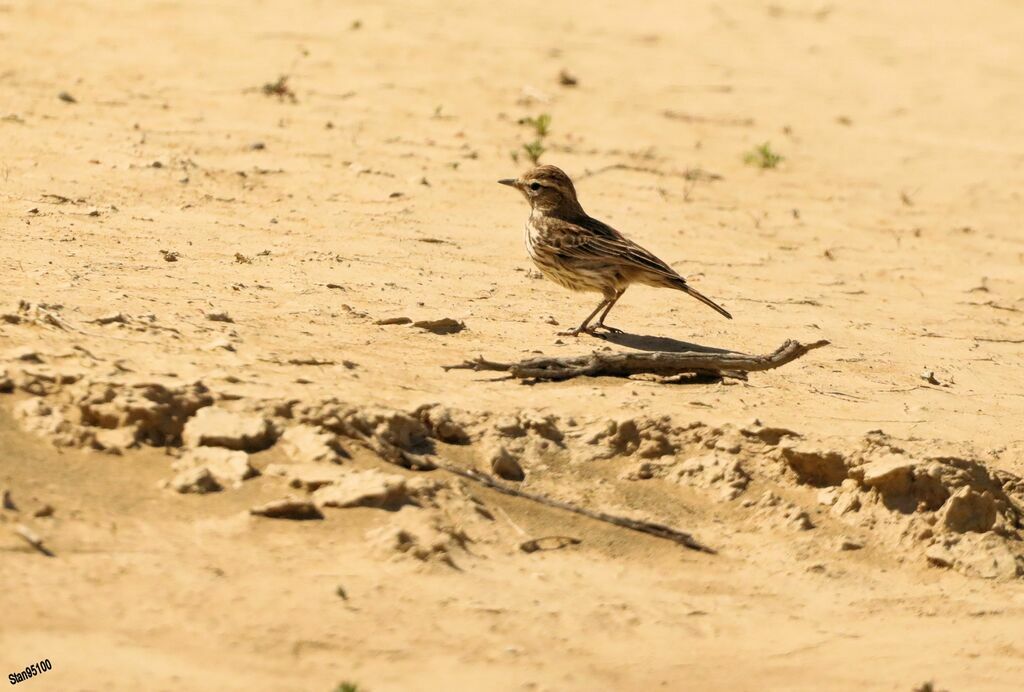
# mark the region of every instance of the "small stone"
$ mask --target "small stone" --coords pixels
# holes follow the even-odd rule
[[[464,323],[448,317],[435,320],[422,320],[413,323],[413,326],[435,334],[444,335],[454,334],[462,331],[467,327]]]
[[[655,477],[656,467],[651,461],[643,461],[630,468],[628,468],[619,475],[619,479],[636,481],[637,480],[648,480]]]
[[[857,493],[846,492],[839,495],[831,507],[831,513],[836,516],[842,516],[850,512],[858,511],[861,507],[861,502]]]
[[[954,563],[954,558],[948,549],[939,544],[935,544],[926,549],[924,554],[928,563],[934,566],[944,568],[951,568]]]
[[[95,438],[96,443],[106,452],[113,454],[120,454],[124,450],[136,446],[137,442],[136,434],[138,433],[134,426],[129,426],[109,429],[101,429],[96,431]]]
[[[814,529],[814,525],[807,513],[795,506],[788,509],[783,515],[789,525],[798,530],[803,531]]]
[[[312,501],[289,496],[283,499],[273,501],[254,507],[249,510],[250,515],[279,519],[302,520],[319,520],[324,518],[323,513]]]
[[[210,311],[205,314],[206,319],[210,321],[233,323],[234,321],[226,311]]]
[[[199,447],[186,450],[182,457],[173,464],[173,468],[178,471],[183,471],[202,467],[207,469],[216,479],[220,484],[237,487],[245,480],[258,475],[258,471],[251,466],[248,453],[241,451],[235,451],[219,447]]]
[[[781,447],[782,457],[796,474],[801,483],[805,483],[819,487],[839,485],[848,475],[845,459],[841,454],[828,450],[822,450],[806,446]]]
[[[299,463],[297,464],[269,464],[264,471],[265,476],[285,478],[291,487],[314,491],[322,487],[339,481],[346,475],[353,472],[341,466],[318,463]]]
[[[288,428],[282,435],[278,442],[282,450],[291,460],[301,463],[330,463],[335,464],[341,462],[342,451],[335,435],[314,426],[302,424]]]
[[[856,540],[845,537],[839,540],[837,547],[839,551],[855,551],[863,548],[863,544]]]
[[[212,351],[221,350],[231,352],[236,352],[236,347],[228,339],[222,338],[210,342],[205,348],[205,350]]]
[[[470,434],[466,427],[471,423],[457,412],[447,407],[438,404],[422,405],[416,410],[415,414],[427,427],[434,438],[449,444],[467,444],[470,440]]]
[[[525,473],[516,458],[506,449],[504,445],[498,445],[490,454],[490,465],[493,472],[501,478],[511,481],[520,482],[525,479]]]
[[[960,489],[951,497],[939,511],[939,518],[946,527],[958,533],[973,532],[981,533],[991,530],[996,520],[997,512],[994,500],[989,492],[978,493],[966,486]]]
[[[656,433],[652,433],[641,441],[636,451],[637,456],[646,459],[653,459],[676,453],[676,448],[668,438],[664,434]]]
[[[719,498],[724,501],[731,501],[743,494],[745,488],[737,487],[728,487],[719,492]]]
[[[715,443],[714,449],[725,452],[729,454],[739,454],[742,450],[742,443],[739,437],[734,434],[729,434],[718,439]]]
[[[125,324],[128,322],[128,318],[122,313],[118,312],[114,312],[103,315],[91,321],[92,323],[100,325],[117,324]]]
[[[351,472],[335,482],[320,488],[313,493],[312,500],[320,507],[335,507],[339,508],[358,507],[370,507],[395,509],[409,502],[409,494],[404,477],[396,474],[385,474],[375,470]]]
[[[826,506],[830,506],[834,505],[838,498],[839,494],[835,487],[828,487],[820,490],[817,495],[817,499],[818,503]]]
[[[970,533],[964,535],[959,543],[952,548],[956,558],[954,565],[956,569],[968,575],[987,579],[1014,580],[1024,575],[1024,557],[1015,554],[1004,538],[993,533]]]
[[[200,408],[196,413],[185,425],[181,438],[185,444],[192,447],[209,446],[254,452],[269,448],[274,442],[273,430],[266,419],[257,415],[236,413],[214,406]]]
[[[203,466],[186,470],[179,473],[170,481],[169,486],[172,490],[184,494],[188,493],[201,494],[218,491],[222,489],[220,485],[209,470]]]
[[[884,495],[910,495],[913,479],[914,463],[908,458],[895,454],[888,454],[877,460],[864,465],[859,469],[863,474],[862,481],[865,486],[877,488]]]
[[[53,515],[55,511],[55,509],[52,505],[48,504],[44,504],[33,512],[33,516],[38,518],[49,517]]]
[[[3,488],[5,489],[0,490],[0,508],[5,509],[3,510],[17,511],[17,507],[13,500],[11,493],[9,489]]]

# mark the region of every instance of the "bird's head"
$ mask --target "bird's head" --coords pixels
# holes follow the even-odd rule
[[[564,213],[569,214],[582,213],[572,181],[564,171],[552,165],[541,165],[525,173],[518,178],[502,179],[497,182],[519,189],[535,211],[548,214]]]

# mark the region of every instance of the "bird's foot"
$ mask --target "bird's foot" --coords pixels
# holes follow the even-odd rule
[[[600,324],[595,325],[593,329],[601,329],[605,330],[608,334],[620,334],[624,333],[623,330],[614,327],[598,323]]]
[[[591,336],[601,338],[602,336],[597,330],[601,327],[598,325],[592,325],[588,326],[582,326],[569,330],[557,332],[558,336],[568,336],[577,337],[581,334],[585,333]],[[610,328],[604,327],[606,329]]]

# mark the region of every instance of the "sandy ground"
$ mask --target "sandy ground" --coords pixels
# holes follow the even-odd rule
[[[588,3],[328,3],[251,2],[0,3],[0,213],[1,369],[15,393],[0,400],[0,483],[18,509],[2,510],[0,674],[49,657],[55,668],[19,689],[333,689],[346,680],[366,689],[910,689],[934,679],[937,689],[1018,689],[1024,677],[1024,560],[1019,533],[1024,491],[1024,235],[1019,226],[1024,180],[1024,16],[1010,0],[975,3]],[[719,551],[714,557],[506,496],[432,472],[458,500],[394,512],[364,507],[328,511],[325,521],[291,522],[248,517],[245,510],[289,491],[267,473],[223,492],[192,496],[160,487],[183,452],[180,424],[155,448],[135,420],[88,421],[83,397],[155,383],[172,390],[201,381],[217,406],[268,419],[275,437],[299,419],[267,402],[324,403],[407,412],[436,401],[470,420],[468,443],[449,448],[433,427],[430,444],[460,463],[476,465],[502,443],[527,472],[524,489],[681,527]],[[572,295],[536,276],[523,249],[524,200],[494,182],[528,167],[523,146],[538,135],[522,118],[552,117],[542,159],[571,173],[584,208],[653,250],[736,316],[729,322],[679,293],[631,288],[608,321],[628,333],[609,342],[555,336],[593,308],[593,296]],[[764,354],[788,338],[832,342],[791,365],[736,383],[685,385],[603,378],[528,386],[443,366],[482,354],[494,359],[696,344]],[[812,474],[778,442],[752,436],[754,418],[843,459],[842,479]],[[391,526],[441,519],[437,549],[421,559],[380,545]],[[639,422],[639,442],[592,455],[587,431],[610,420]],[[339,466],[411,476],[332,429],[352,456]],[[448,336],[377,321],[397,317],[462,320],[466,330]],[[892,464],[893,454],[917,464],[904,481],[871,481],[873,464]],[[744,467],[718,475],[685,464],[702,448]],[[526,554],[516,547],[527,537],[579,537],[581,544]],[[43,535],[57,556],[46,559],[6,529],[23,524]],[[772,170],[744,163],[744,153],[765,142],[785,158]],[[295,462],[278,446],[249,450],[254,468]],[[95,427],[138,436],[137,445],[97,442]],[[953,520],[949,497],[961,491],[971,519]],[[941,479],[940,502],[922,495],[926,475]],[[295,98],[262,93],[283,74]],[[858,499],[859,510],[837,511],[838,497]],[[546,417],[556,434],[525,421]],[[464,508],[481,502],[490,520]]]

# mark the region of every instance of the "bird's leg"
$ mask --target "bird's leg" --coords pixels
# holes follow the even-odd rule
[[[570,336],[578,336],[581,332],[593,333],[593,328],[588,328],[589,323],[608,303],[611,299],[606,296],[597,307],[583,322],[579,327],[567,331],[559,332],[559,335]]]
[[[622,333],[622,330],[604,324],[604,321],[612,308],[622,296],[626,289],[620,289],[607,304],[594,327],[595,329],[602,328],[611,333]]]

